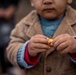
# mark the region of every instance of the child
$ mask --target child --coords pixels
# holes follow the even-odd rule
[[[22,68],[24,68],[25,72],[25,75],[76,75],[76,54],[75,56],[76,50],[76,41],[75,37],[76,33],[76,11],[68,5],[72,3],[72,0],[31,0],[31,4],[35,9],[35,11],[33,11],[19,23],[17,25],[13,31],[12,31],[11,35],[10,39],[11,38],[9,45],[7,49],[7,54],[8,58],[12,64],[13,64]],[[55,39],[51,42],[50,43],[49,38],[53,38]],[[48,45],[49,43],[50,45],[50,46]]]

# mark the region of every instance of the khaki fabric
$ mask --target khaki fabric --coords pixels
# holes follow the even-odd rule
[[[66,55],[62,55],[57,52],[56,50],[54,51],[53,51],[54,49],[52,48],[50,49],[45,53],[46,52],[42,53],[42,54],[41,58],[37,64],[32,68],[28,69],[24,69],[25,71],[25,75],[76,75],[76,64],[72,62],[69,58],[67,54]],[[40,23],[38,18],[37,13],[36,11],[33,11],[23,19],[17,24],[15,28],[12,32],[10,37],[11,39],[9,44],[7,48],[7,55],[10,62],[14,65],[19,67],[17,61],[17,52],[21,45],[22,45],[33,36],[37,34],[42,34],[43,36],[43,34]],[[76,11],[69,6],[67,6],[67,7],[64,19],[63,20],[56,31],[53,37],[55,37],[61,34],[63,34],[67,33],[71,35],[71,36],[75,36],[76,34]]]

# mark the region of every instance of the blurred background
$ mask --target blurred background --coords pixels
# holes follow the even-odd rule
[[[9,40],[10,33],[13,28],[15,27],[16,23],[17,23],[24,17],[33,9],[30,4],[29,0],[0,0],[0,75],[23,75],[23,73],[24,71],[20,69],[15,67],[8,61],[6,57],[6,53],[5,50],[8,44]],[[73,0],[73,3],[71,5],[75,10],[76,8],[76,0]]]

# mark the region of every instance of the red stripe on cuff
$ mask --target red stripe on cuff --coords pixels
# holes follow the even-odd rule
[[[72,54],[70,54],[71,58],[74,60],[76,60],[76,53]]]
[[[28,45],[27,43],[24,55],[24,59],[28,64],[35,65],[38,61],[38,55],[35,57],[30,57],[28,51]]]

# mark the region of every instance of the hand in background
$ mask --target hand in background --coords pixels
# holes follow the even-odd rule
[[[4,16],[5,11],[4,10],[3,8],[0,8],[0,18],[3,18]]]
[[[8,20],[9,19],[12,17],[15,12],[16,8],[15,6],[11,5],[11,6],[4,10],[4,18]]]

